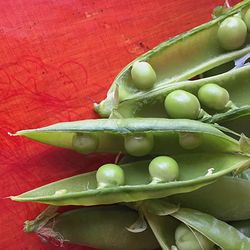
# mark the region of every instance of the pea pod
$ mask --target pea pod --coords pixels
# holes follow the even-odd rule
[[[143,209],[144,213],[149,220],[153,221],[159,225],[164,225],[170,220],[166,217],[170,216],[181,222],[185,224],[189,227],[197,231],[206,237],[211,241],[222,249],[233,250],[246,250],[250,248],[250,238],[245,236],[233,227],[226,223],[217,219],[209,214],[203,213],[193,209],[185,208],[180,208],[176,211],[172,213],[167,216],[161,216],[164,215],[164,210],[168,210],[169,203],[166,203],[165,209],[163,205],[161,200],[153,200],[151,201],[147,201],[142,204]],[[165,243],[169,243],[169,236],[162,234],[161,238]],[[160,203],[162,210],[159,212],[158,208],[154,213],[153,207],[157,207],[155,203]],[[173,238],[173,231],[174,227],[172,227],[172,240]],[[161,221],[159,224],[159,219]],[[164,249],[169,249],[168,247]]]
[[[209,22],[177,36],[159,45],[143,55],[139,57],[125,67],[115,79],[109,91],[108,91],[106,99],[99,104],[95,104],[95,110],[103,117],[108,117],[115,106],[121,101],[125,99],[132,99],[136,96],[144,93],[145,91],[136,88],[134,83],[133,76],[131,76],[131,69],[137,62],[147,62],[153,69],[156,75],[156,79],[152,88],[154,90],[169,84],[189,79],[199,74],[217,66],[242,56],[250,51],[249,42],[249,37],[241,49],[228,52],[221,45],[217,35],[219,25],[223,20],[240,12],[244,14],[250,6],[250,1],[243,1],[217,18]]]
[[[108,204],[120,202],[130,202],[154,198],[160,198],[179,193],[185,193],[198,189],[215,181],[220,177],[229,173],[243,169],[248,168],[250,164],[250,160],[249,156],[239,154],[217,153],[190,153],[186,154],[181,154],[172,156],[179,165],[179,175],[178,180],[162,183],[150,183],[151,179],[148,168],[150,161],[138,161],[134,163],[125,164],[120,166],[123,170],[125,178],[125,184],[121,186],[113,186],[105,188],[98,188],[98,184],[96,180],[96,171],[75,176],[58,181],[30,191],[17,196],[12,196],[11,200],[26,202],[30,201],[44,203],[54,205],[89,205]]]
[[[24,136],[37,141],[56,146],[71,149],[82,152],[81,148],[88,148],[92,147],[89,142],[91,137],[98,141],[98,147],[96,147],[94,152],[128,152],[140,150],[140,144],[133,143],[129,138],[136,138],[139,134],[142,138],[149,139],[141,143],[146,150],[141,153],[150,154],[168,154],[188,151],[180,145],[180,135],[187,134],[193,134],[200,137],[200,144],[195,148],[196,152],[240,152],[239,143],[211,125],[196,121],[180,119],[164,119],[142,118],[137,119],[108,119],[90,120],[71,122],[60,123],[46,127],[37,129],[20,131],[15,134]],[[136,149],[137,144],[139,148]]]
[[[50,207],[41,214],[33,221],[26,221],[24,229],[27,232],[34,232],[43,239],[51,241],[57,241],[61,247],[65,241],[66,242],[105,250],[125,250],[129,249],[138,250],[150,250],[155,249],[159,246],[149,226],[145,231],[138,233],[134,233],[130,232],[125,228],[130,226],[135,221],[138,216],[137,212],[124,206],[107,206],[105,207],[96,207],[75,209],[64,213],[59,214],[51,213],[50,209],[54,211],[54,207]]]
[[[249,79],[250,75],[250,65],[235,69],[218,75],[191,81],[184,81],[173,84],[166,85],[139,95],[132,97],[134,98],[127,99],[120,103],[118,107],[114,109],[112,117],[121,117],[125,118],[132,117],[169,117],[165,109],[164,104],[165,99],[168,94],[176,90],[184,90],[198,96],[199,89],[206,84],[210,83],[214,83],[226,89],[230,96],[230,100],[237,106],[232,110],[224,111],[217,114],[212,110],[201,107],[213,115],[210,117],[205,117],[204,122],[220,122],[226,120],[232,120],[234,116],[241,116],[249,114],[250,101],[249,97],[250,87]]]
[[[179,194],[169,197],[171,201],[181,205],[181,206],[196,209],[203,212],[208,213],[214,216],[219,219],[227,221],[241,220],[250,219],[250,180],[248,180],[236,177],[224,176],[215,182],[211,184],[189,193],[183,194]]]
[[[250,249],[250,238],[246,237],[245,235],[241,233],[233,227],[226,223],[217,219],[209,214],[202,213],[196,210],[185,208],[181,208],[176,213],[170,214],[175,218],[181,221],[190,227],[196,230],[205,236],[217,245],[222,249],[233,250],[246,250]]]
[[[250,238],[250,219],[246,220],[244,220],[238,221],[230,222],[230,224],[246,236]]]

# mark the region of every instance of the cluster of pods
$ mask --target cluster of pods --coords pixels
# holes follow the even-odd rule
[[[245,0],[231,8],[217,7],[213,13],[213,20],[163,43],[135,60],[125,67],[115,79],[105,100],[93,106],[102,118],[98,119],[59,123],[47,127],[19,131],[15,134],[47,144],[74,150],[83,154],[98,152],[122,153],[123,157],[119,162],[105,164],[95,171],[71,177],[46,185],[11,198],[16,201],[45,203],[51,205],[34,220],[25,222],[25,231],[35,232],[44,238],[54,237],[62,246],[64,241],[100,249],[118,249],[152,250],[160,247],[165,250],[208,250],[212,249],[239,250],[250,250],[250,168],[250,98],[250,66],[247,61],[250,57],[250,0]],[[57,206],[72,205],[90,206],[58,214]]]

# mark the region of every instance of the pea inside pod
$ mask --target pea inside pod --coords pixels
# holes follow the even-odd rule
[[[112,117],[115,118],[117,113],[124,118],[133,117],[169,117],[168,111],[165,106],[164,103],[167,97],[176,91],[185,91],[200,98],[200,106],[212,116],[203,118],[202,121],[207,122],[223,122],[227,120],[232,120],[234,116],[237,118],[240,116],[248,115],[248,111],[250,106],[250,101],[249,97],[250,87],[249,81],[250,73],[250,65],[247,65],[241,68],[237,68],[218,75],[191,81],[184,81],[159,88],[126,100],[120,103]],[[174,112],[182,112],[186,110],[184,114],[189,115],[189,105],[181,110],[173,107]],[[197,115],[191,118],[197,119]],[[197,110],[199,109],[199,105],[197,105]]]
[[[176,228],[175,233],[175,241],[176,245],[179,250],[199,250],[203,249],[210,250],[214,249],[214,244],[207,238],[198,232],[189,228],[189,227],[182,223]]]
[[[215,181],[220,177],[240,169],[249,167],[250,163],[249,156],[245,156],[241,154],[217,153],[191,153],[185,154],[179,154],[170,156],[178,163],[179,169],[179,174],[177,180],[167,180],[162,183],[151,183],[151,177],[149,171],[149,167],[150,161],[139,161],[119,166],[123,169],[125,180],[124,185],[99,188],[96,178],[96,171],[67,178],[24,193],[18,196],[12,196],[11,199],[25,202],[32,201],[55,205],[89,205],[110,204],[120,202],[131,202],[154,198],[160,198],[179,193],[185,193],[198,189]],[[67,192],[60,195],[55,195],[56,191],[66,188]],[[209,170],[213,167],[213,171]]]
[[[52,145],[71,149],[79,151],[79,144],[75,149],[75,144],[71,142],[77,141],[76,136],[80,135],[81,140],[81,133],[86,134],[91,134],[94,138],[98,138],[98,147],[95,152],[119,152],[128,153],[135,156],[142,156],[148,154],[170,154],[188,151],[195,147],[196,152],[240,152],[239,143],[211,125],[196,121],[181,119],[165,119],[143,118],[137,119],[100,119],[61,123],[42,128],[31,130],[25,130],[17,132],[17,135],[24,136],[37,141]],[[190,145],[186,147],[187,141],[183,143],[182,137],[183,133],[192,135],[192,137],[200,138],[198,144],[192,140],[188,142]],[[81,142],[83,147],[84,139]],[[191,145],[193,141],[195,145]]]
[[[247,35],[247,27],[245,23],[241,18],[236,16],[231,16],[233,17],[229,17],[222,21],[222,22],[219,27],[217,35],[220,43],[223,48],[227,50],[231,50],[238,49],[245,43]]]
[[[250,239],[230,225],[208,214],[192,209],[179,207],[176,211],[169,212],[169,206],[172,207],[172,204],[162,202],[161,200],[149,200],[142,203],[143,212],[162,248],[165,249],[172,249],[171,247],[176,244],[183,243],[184,238],[175,237],[175,233],[179,226],[180,222],[185,224],[193,233],[198,232],[201,236],[205,245],[202,246],[200,241],[200,248],[194,248],[199,250],[206,249],[214,249],[243,250],[241,249],[247,250],[250,246]],[[186,249],[192,249],[193,246],[199,247],[199,246],[193,237],[192,244]],[[166,227],[169,233],[170,234],[165,235]],[[158,210],[159,205],[162,209]],[[199,240],[199,236],[195,238]],[[175,243],[175,239],[179,241]]]
[[[137,87],[131,75],[131,67],[137,63],[146,62],[153,68],[156,76],[156,80],[152,88],[154,90],[170,84],[189,79],[208,70],[242,56],[250,51],[249,42],[249,38],[244,39],[245,32],[241,31],[241,25],[237,28],[233,28],[233,31],[226,32],[224,28],[221,27],[221,23],[232,18],[236,14],[240,13],[245,14],[250,5],[250,1],[244,1],[229,9],[223,14],[211,21],[195,28],[185,33],[179,35],[159,45],[133,61],[122,70],[115,79],[107,94],[106,99],[95,105],[95,110],[103,117],[108,117],[119,102],[129,99],[133,99],[138,95],[145,93],[146,88]],[[118,99],[115,93],[117,88],[122,94]],[[230,45],[234,45],[230,51],[224,50]],[[234,42],[230,42],[232,37],[234,38]],[[242,41],[246,43],[244,45],[240,43]],[[241,44],[242,48],[238,49]]]

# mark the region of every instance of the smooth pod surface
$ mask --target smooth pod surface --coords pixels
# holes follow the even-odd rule
[[[76,134],[85,133],[91,133],[97,137],[99,142],[99,145],[96,152],[121,152],[126,153],[127,151],[125,147],[125,138],[129,136],[133,136],[137,134],[144,135],[147,137],[153,138],[153,147],[149,154],[168,154],[188,151],[180,145],[179,140],[180,133],[189,133],[198,134],[201,143],[195,148],[196,152],[219,152],[239,152],[240,150],[238,141],[226,135],[211,125],[197,121],[181,119],[164,119],[144,118],[132,119],[99,119],[60,123],[38,129],[18,131],[16,134],[44,143],[74,150],[74,145],[72,144],[72,140]]]
[[[249,249],[250,245],[250,238],[247,237],[235,228],[228,224],[208,214],[193,209],[180,207],[176,206],[173,210],[173,204],[161,200],[154,199],[156,200],[150,200],[144,201],[141,205],[143,212],[157,239],[162,248],[163,249],[170,250],[173,245],[175,245],[174,236],[175,231],[178,226],[180,222],[185,224],[191,229],[195,230],[219,247],[219,249],[236,250],[245,250]],[[164,231],[169,232],[165,235]]]
[[[179,193],[185,193],[198,189],[215,181],[220,177],[235,171],[239,171],[242,169],[248,168],[250,164],[250,157],[239,154],[217,153],[187,153],[189,154],[171,155],[179,165],[179,176],[177,181],[168,182],[164,183],[150,184],[151,180],[148,168],[150,161],[139,161],[132,163],[121,165],[124,172],[126,182],[123,186],[104,188],[97,188],[96,175],[96,171],[83,174],[64,179],[24,193],[18,196],[12,196],[11,199],[13,200],[25,202],[31,201],[55,205],[87,205],[110,204],[120,202],[130,202],[154,198],[160,198]],[[62,189],[66,191],[58,195],[55,193]]]
[[[203,212],[208,213],[214,216],[219,219],[227,221],[241,220],[250,219],[250,181],[248,180],[236,177],[224,176],[215,182],[207,186],[195,191],[189,193],[183,194],[179,194],[169,197],[171,201],[181,205],[181,206],[196,209]]]
[[[103,117],[108,117],[112,111],[112,110],[119,102],[128,98],[130,99],[145,92],[138,89],[134,86],[131,76],[131,68],[133,64],[140,61],[144,61],[150,64],[153,68],[156,74],[157,79],[154,85],[153,90],[166,85],[189,79],[197,75],[217,66],[233,60],[249,52],[250,48],[248,38],[245,45],[241,50],[226,51],[221,45],[217,36],[219,25],[223,20],[240,12],[244,15],[244,14],[250,5],[250,1],[243,1],[235,6],[235,7],[228,10],[217,18],[209,22],[177,36],[159,45],[136,59],[125,67],[118,75],[115,79],[109,91],[108,91],[106,99],[99,104],[95,104],[95,110]],[[117,92],[122,94],[115,95],[116,91]]]
[[[64,242],[76,244],[84,246],[88,246],[99,249],[108,250],[125,250],[129,249],[134,250],[150,250],[155,249],[159,246],[149,226],[145,231],[138,233],[129,232],[127,229],[138,218],[138,214],[136,211],[124,206],[116,206],[109,206],[85,208],[76,209],[62,213],[52,218],[45,223],[41,220],[29,221],[25,223],[25,230],[29,232],[34,232],[44,239],[58,241],[58,244],[62,247]]]
[[[233,250],[246,250],[250,249],[250,239],[230,225],[208,214],[200,212],[199,211],[187,208],[180,208],[179,210],[170,215],[186,224],[188,226],[195,229],[217,245],[222,249]]]

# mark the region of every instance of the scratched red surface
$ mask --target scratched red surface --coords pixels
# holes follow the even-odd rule
[[[58,249],[54,245],[42,243],[36,235],[26,234],[22,232],[23,222],[28,219],[33,219],[45,206],[33,203],[17,203],[4,198],[11,195],[15,195],[53,181],[94,169],[102,163],[114,160],[114,156],[101,155],[83,156],[73,152],[44,145],[21,138],[8,136],[7,133],[26,128],[34,128],[62,121],[69,121],[97,117],[92,108],[93,101],[101,101],[117,73],[131,60],[169,38],[209,20],[213,7],[224,4],[223,0],[201,0],[197,1],[183,0],[125,0],[121,1],[115,0],[92,1],[88,0],[6,0],[0,2],[0,129],[0,165],[1,184],[0,192],[1,196],[0,213],[0,249],[27,250],[47,250]],[[64,249],[78,250],[91,248],[70,245],[65,245]]]

